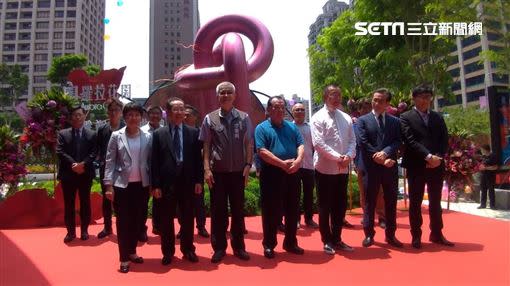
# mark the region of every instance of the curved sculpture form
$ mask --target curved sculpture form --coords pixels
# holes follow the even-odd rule
[[[235,85],[237,95],[235,105],[240,109],[252,113],[256,108],[255,121],[263,119],[263,110],[260,110],[260,104],[254,104],[253,99],[248,86],[250,82],[254,81],[264,74],[271,64],[274,50],[273,40],[267,28],[259,21],[253,17],[238,15],[227,15],[215,19],[209,22],[200,29],[195,40],[193,58],[194,64],[176,73],[175,78],[175,85],[178,91],[178,96],[183,97],[186,102],[195,106],[204,114],[218,108],[218,103],[215,92],[216,85],[223,81],[230,81]],[[254,49],[253,53],[247,61],[244,46],[241,36],[237,33],[243,34],[253,43]],[[214,47],[215,41],[224,35],[219,45]],[[160,100],[159,104],[164,103]]]

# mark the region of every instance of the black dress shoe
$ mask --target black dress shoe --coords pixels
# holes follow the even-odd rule
[[[97,237],[100,239],[104,238],[108,236],[112,233],[112,230],[103,229],[100,233],[98,233]]]
[[[403,247],[403,243],[398,240],[395,236],[391,236],[393,237],[386,237],[385,241],[390,245],[398,248],[402,248]]]
[[[210,236],[206,229],[203,227],[201,228],[199,228],[198,231],[198,235],[205,238],[209,238]]]
[[[183,256],[185,259],[193,263],[197,263],[199,261],[198,256],[194,253],[196,252],[190,251],[183,255]]]
[[[431,235],[429,238],[429,241],[434,243],[443,245],[453,247],[454,245],[455,244],[449,241],[441,234],[442,235],[435,236]]]
[[[365,237],[365,238],[362,242],[362,246],[365,247],[369,247],[374,244],[374,240],[373,237],[367,236],[369,237]]]
[[[238,249],[240,250],[234,250],[234,256],[238,257],[239,259],[247,261],[248,260],[250,260],[250,257],[248,253],[243,249]]]
[[[146,231],[143,231],[139,236],[138,241],[141,242],[146,242],[148,241],[148,237]]]
[[[354,250],[354,249],[342,241],[341,241],[333,244],[333,245],[336,250],[340,250],[349,252],[353,252]]]
[[[484,209],[487,207],[485,205],[481,205],[476,208],[478,209]]]
[[[285,232],[285,225],[282,223],[281,222],[278,226],[278,231],[283,232]]]
[[[164,265],[169,265],[171,263],[172,259],[172,257],[170,256],[163,256],[162,261],[161,259],[161,264]]]
[[[386,229],[386,222],[383,220],[379,220],[379,224],[378,222],[379,227],[383,228],[381,229]]]
[[[354,228],[354,226],[346,220],[344,220],[343,225],[344,227],[349,228]]]
[[[119,271],[122,273],[128,273],[129,271],[129,265],[120,265],[120,267]]]
[[[319,225],[314,221],[312,220],[314,219],[309,219],[305,221],[306,226],[307,226],[314,229],[318,229],[319,227]]]
[[[416,249],[420,249],[421,247],[421,238],[413,238],[412,241],[412,247]]]
[[[264,251],[264,256],[269,259],[273,259],[275,256],[274,250],[270,248],[265,248]]]
[[[334,255],[336,253],[332,245],[331,245],[327,243],[326,245],[325,243],[323,249],[326,254],[330,255]]]
[[[220,263],[218,262],[222,261],[226,254],[225,250],[219,250],[215,251],[211,259],[211,262],[214,263]]]
[[[140,264],[144,263],[144,261],[143,257],[137,256],[135,257],[131,257],[130,255],[129,260],[134,263]]]
[[[76,235],[74,234],[69,234],[69,233],[65,236],[64,241],[64,243],[68,243],[72,241],[76,238]]]
[[[85,232],[81,232],[81,236],[80,239],[84,241],[89,239],[89,235],[88,232],[84,231]]]
[[[155,227],[153,225],[152,233],[155,235],[160,235],[160,231]]]
[[[304,249],[303,249],[297,245],[287,246],[284,245],[283,248],[287,252],[299,255],[303,255],[304,253]]]

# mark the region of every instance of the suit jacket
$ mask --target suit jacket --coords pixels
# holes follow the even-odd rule
[[[164,196],[170,195],[174,190],[175,183],[178,181],[184,184],[186,192],[190,191],[189,195],[193,195],[193,188],[194,184],[203,184],[203,164],[201,154],[202,143],[198,139],[199,133],[199,129],[191,127],[184,124],[182,126],[183,157],[181,177],[176,175],[177,161],[174,154],[170,125],[157,129],[153,134],[152,159],[151,164],[152,188],[161,188]]]
[[[426,125],[418,111],[413,109],[402,114],[400,118],[401,124],[401,130],[405,147],[403,157],[402,166],[409,169],[424,169],[426,165],[425,157],[429,154],[431,154],[439,156],[443,158],[447,152],[448,148],[448,133],[446,125],[443,118],[439,113],[432,111],[429,112],[428,121],[428,125]]]
[[[105,175],[103,181],[104,185],[113,185],[120,188],[126,188],[129,183],[129,176],[131,172],[132,164],[132,160],[126,133],[126,127],[112,133],[107,149],[105,167]],[[142,184],[145,188],[150,185],[150,162],[152,139],[150,133],[140,130],[140,140],[141,144],[140,161],[140,168],[142,180]]]
[[[372,157],[376,152],[383,151],[389,156],[387,157],[397,161],[397,154],[398,150],[401,145],[400,121],[395,117],[386,113],[385,116],[384,131],[381,139],[379,133],[379,126],[374,114],[371,112],[358,118],[357,125],[361,155],[361,160],[358,162],[362,165],[359,169],[368,170],[375,168],[387,168],[382,165],[376,163],[372,158]],[[395,164],[393,168],[397,168],[397,164]]]
[[[100,180],[103,181],[104,177],[105,168],[105,164],[107,149],[110,138],[113,131],[109,123],[106,123],[98,128],[97,135],[97,149],[98,147],[97,156],[97,161],[99,162],[100,170]],[[125,124],[122,121],[120,124],[120,128],[124,127]]]
[[[72,171],[72,164],[81,162],[81,161],[85,163],[85,172],[82,176],[86,176],[91,179],[95,177],[95,169],[93,163],[96,157],[97,150],[96,141],[96,132],[84,127],[82,133],[79,152],[81,155],[81,159],[76,157],[78,152],[74,149],[74,140],[72,128],[62,129],[58,134],[56,153],[59,159],[58,174],[58,178],[62,180],[71,180],[80,175]]]

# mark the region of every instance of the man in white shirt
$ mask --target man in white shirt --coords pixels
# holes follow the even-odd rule
[[[341,104],[342,95],[338,86],[330,85],[324,89],[323,97],[325,105],[312,117],[311,122],[312,139],[315,150],[314,159],[315,174],[319,205],[319,224],[321,239],[324,244],[324,252],[331,255],[335,254],[335,250],[353,251],[353,249],[342,241],[341,233],[346,211],[347,199],[348,172],[350,163],[356,155],[356,141],[351,116],[337,109]]]

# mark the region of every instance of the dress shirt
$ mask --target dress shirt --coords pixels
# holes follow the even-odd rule
[[[324,174],[344,174],[348,173],[348,168],[338,169],[338,163],[342,155],[346,155],[353,159],[356,157],[356,140],[351,117],[347,114],[339,110],[330,110],[325,106],[312,117],[311,124],[312,141],[315,149],[314,160],[314,166],[316,170]]]
[[[306,121],[302,124],[298,124],[294,122],[302,136],[304,141],[304,155],[303,159],[302,168],[306,169],[310,169],[313,170],[314,168],[313,161],[313,157],[314,151],[311,133],[311,129],[309,124]]]

